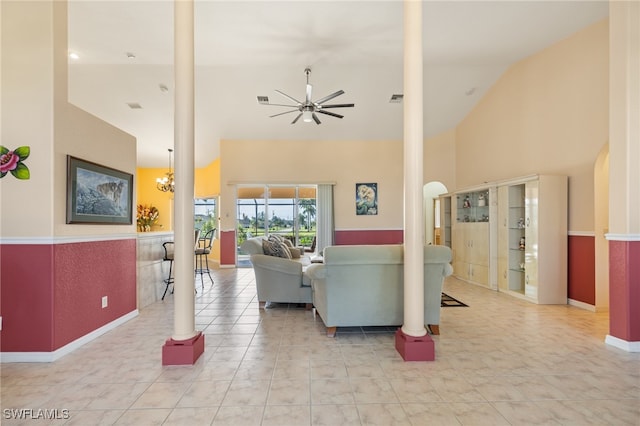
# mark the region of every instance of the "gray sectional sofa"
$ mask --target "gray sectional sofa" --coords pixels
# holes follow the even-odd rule
[[[241,250],[250,255],[250,259],[254,269],[256,280],[257,294],[260,308],[265,308],[266,302],[287,303],[305,303],[310,310],[312,299],[310,281],[303,276],[303,268],[310,264],[310,259],[297,249],[292,250],[298,253],[291,259],[268,255],[264,253],[262,236],[246,239],[241,245]]]
[[[361,245],[357,246],[327,246],[324,251],[324,263],[309,265],[304,274],[311,281],[313,304],[327,328],[327,335],[331,337],[335,335],[336,327],[357,326],[391,326],[403,324],[404,294],[403,245]],[[451,265],[451,250],[447,246],[424,246],[424,323],[433,334],[439,334],[441,295],[444,278],[453,272]]]

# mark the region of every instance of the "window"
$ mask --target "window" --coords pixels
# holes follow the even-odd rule
[[[217,198],[213,197],[214,198],[200,198],[194,200],[194,220],[195,228],[200,230],[202,235],[203,235],[210,230],[218,227]]]
[[[311,247],[316,231],[316,185],[262,185],[260,186],[242,186],[237,188],[237,242],[238,248],[246,238],[275,234],[279,234],[288,239],[296,246]],[[239,251],[239,261],[243,255]]]

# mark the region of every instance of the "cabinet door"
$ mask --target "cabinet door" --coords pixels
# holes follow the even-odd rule
[[[465,233],[464,226],[460,225],[457,225],[453,228],[452,245],[454,261],[458,262],[461,261],[467,261],[467,239]]]
[[[488,267],[489,263],[489,233],[488,222],[483,223],[478,223],[468,224],[469,231],[468,234],[468,242],[470,251],[468,261],[473,264],[483,265]]]
[[[476,264],[471,264],[469,268],[469,280],[482,285],[488,286],[489,282],[489,270],[488,266]]]
[[[440,198],[440,244],[445,246],[452,247],[452,219],[451,196],[444,196]]]
[[[460,224],[454,224],[452,228],[452,265],[454,269],[453,274],[459,278],[466,279],[465,272],[465,267],[466,247],[464,243],[464,238],[463,231]]]
[[[468,280],[469,278],[469,264],[465,262],[459,261],[457,261],[453,263],[453,270],[454,268],[453,274],[457,277],[461,279]]]
[[[538,281],[538,251],[539,247],[538,236],[538,224],[539,190],[538,181],[526,182],[525,189],[525,295],[530,298],[537,299],[539,282]]]

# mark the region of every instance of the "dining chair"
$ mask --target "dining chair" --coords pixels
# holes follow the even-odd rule
[[[196,261],[196,266],[195,273],[200,274],[203,290],[204,288],[203,274],[207,272],[213,286],[214,281],[210,273],[208,262],[208,256],[211,252],[213,241],[216,235],[216,227],[206,232],[203,237],[199,239],[195,249]]]
[[[174,283],[174,278],[172,275],[172,270],[174,259],[175,245],[174,241],[168,241],[163,243],[164,255],[162,261],[169,261],[169,273],[166,279],[163,280],[166,286],[161,300],[164,300],[168,290],[169,286]],[[194,234],[194,247],[197,249],[200,238],[200,229],[195,229]]]
[[[162,261],[169,261],[169,273],[167,278],[162,281],[166,284],[166,286],[161,300],[164,300],[167,292],[170,285],[174,283],[174,279],[172,276],[172,268],[174,260],[174,241],[168,241],[163,243],[164,255]]]

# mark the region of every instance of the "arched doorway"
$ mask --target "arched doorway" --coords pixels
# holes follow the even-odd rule
[[[425,239],[424,241],[426,245],[439,243],[438,238],[439,237],[438,233],[440,225],[439,216],[440,216],[439,201],[439,195],[447,193],[448,191],[445,185],[437,180],[424,185],[423,190],[423,208],[425,224]]]

